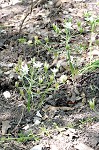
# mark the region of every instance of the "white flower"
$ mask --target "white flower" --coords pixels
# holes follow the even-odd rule
[[[33,62],[33,66],[36,68],[39,68],[44,64],[39,61],[36,62]]]
[[[58,71],[58,69],[56,68],[51,69],[52,73],[53,71],[54,77]]]
[[[57,63],[57,68],[60,68],[61,64],[62,61],[60,59]]]
[[[35,125],[39,125],[41,122],[41,118],[39,117],[34,117],[33,121]]]
[[[63,83],[67,81],[67,76],[66,75],[62,75],[59,79],[60,82]]]
[[[28,130],[29,129],[29,125],[28,124],[22,128],[25,130]]]
[[[30,41],[29,39],[28,44],[32,44],[33,43],[31,39]]]
[[[88,21],[92,22],[91,23],[95,20],[94,19],[92,16],[88,18]]]
[[[5,91],[4,93],[3,91],[3,94],[6,99],[11,97],[11,95],[9,91]]]
[[[19,75],[18,74],[18,79],[21,80],[23,78]]]
[[[24,74],[28,74],[29,69],[26,63],[23,62],[22,65],[21,69]]]
[[[42,116],[39,111],[37,111],[36,116],[42,118]]]
[[[72,27],[70,26],[72,26],[71,22],[66,22],[65,27],[68,29],[72,29]]]

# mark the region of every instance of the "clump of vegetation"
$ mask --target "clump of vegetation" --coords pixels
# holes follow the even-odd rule
[[[16,86],[19,88],[21,96],[27,101],[27,107],[29,111],[32,106],[35,110],[36,109],[42,106],[42,105],[46,100],[47,96],[51,94],[56,90],[58,89],[60,85],[66,83],[67,79],[67,76],[63,74],[61,76],[59,80],[56,76],[56,75],[59,70],[61,64],[59,64],[57,63],[55,68],[53,70],[50,66],[46,60],[43,64],[43,62],[37,61],[36,60],[34,57],[30,62],[22,62],[21,58],[20,61],[19,59],[17,66],[16,64],[15,70],[19,77],[19,82],[16,83]],[[97,60],[93,62],[91,58],[92,44],[95,39],[94,35],[96,27],[99,22],[99,19],[95,19],[88,13],[85,14],[85,19],[89,27],[91,35],[91,38],[89,42],[89,48],[88,48],[90,52],[90,63],[82,69],[78,70],[74,60],[73,60],[71,55],[72,49],[70,42],[71,39],[73,35],[72,20],[70,19],[67,21],[65,20],[63,25],[64,29],[61,29],[55,24],[52,25],[55,32],[62,40],[63,41],[65,41],[64,52],[64,57],[66,58],[67,64],[69,67],[69,71],[70,69],[72,80],[77,73],[83,73],[87,71],[91,71],[97,68],[99,68],[99,60]],[[48,37],[46,38],[45,39],[45,44],[43,44],[35,35],[34,41],[34,45],[36,46],[41,45],[48,50],[49,53],[53,54],[53,50],[50,44]],[[79,22],[77,22],[78,31],[83,35],[84,29],[81,23]],[[27,42],[25,39],[19,39],[19,42],[23,42],[30,44],[32,44],[31,40]],[[55,55],[56,54],[56,58],[59,53],[55,53],[54,52],[54,57]]]
[[[65,75],[60,77],[61,81],[56,79],[56,74],[58,71],[58,67],[52,69],[50,68],[48,63],[47,62],[43,63],[39,62],[41,61],[36,61],[34,57],[30,62],[26,63],[27,62],[22,62],[21,58],[20,61],[19,59],[17,66],[16,64],[15,71],[17,72],[19,80],[19,82],[16,82],[16,87],[18,87],[20,91],[21,96],[27,101],[27,107],[29,111],[31,107],[35,109],[36,109],[42,106],[42,105],[45,101],[48,94],[50,95],[53,92],[59,88],[59,82],[64,83],[67,79]]]

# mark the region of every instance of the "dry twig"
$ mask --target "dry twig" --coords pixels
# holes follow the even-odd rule
[[[30,10],[26,15],[22,21],[21,26],[20,24],[19,35],[20,35],[22,28],[22,27],[24,23],[24,22],[28,16],[32,13],[32,11],[36,6],[42,2],[42,0],[38,0],[33,6],[33,0],[31,0],[31,5]]]

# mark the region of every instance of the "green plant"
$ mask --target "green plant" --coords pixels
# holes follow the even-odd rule
[[[35,36],[34,39],[34,43],[36,47],[38,45],[41,44],[41,42],[38,37],[39,36]]]
[[[68,122],[66,126],[66,128],[74,128],[75,126],[76,125],[72,122]]]
[[[40,135],[44,135],[42,136],[47,135],[49,138],[50,136],[50,130],[45,127],[45,125],[41,127],[40,128]]]
[[[72,76],[73,78],[76,73],[76,70],[73,64],[73,62],[71,58],[71,49],[70,42],[72,35],[71,33],[72,27],[71,19],[67,21],[65,19],[64,24],[64,30],[59,29],[59,27],[58,26],[54,24],[53,27],[54,31],[59,35],[60,35],[63,40],[65,40],[65,44],[66,54],[66,58],[68,61],[70,69]],[[65,34],[65,39],[63,35]]]
[[[65,24],[65,28],[66,40],[66,46],[65,46],[67,53],[67,57],[69,61],[69,64],[72,76],[74,77],[75,73],[76,72],[73,64],[71,59],[70,50],[71,52],[70,44],[69,43],[71,38],[71,34],[70,29],[71,31],[72,27],[71,21],[67,22],[66,20]]]
[[[89,101],[89,105],[92,111],[93,109],[95,112],[95,99]]]
[[[35,135],[31,133],[32,134],[27,135],[27,136],[22,133],[21,132],[18,136],[17,141],[20,142],[25,142],[30,140],[39,141],[40,140],[38,135]]]
[[[61,31],[57,25],[58,24],[54,24],[52,25],[54,30],[58,35],[59,33],[60,35]]]
[[[81,34],[85,31],[84,30],[80,21],[77,22],[78,30]]]
[[[99,26],[99,18],[96,18],[89,13],[85,13],[85,19],[87,22],[90,28],[91,36],[89,43],[90,57],[90,65],[92,60],[91,54],[92,50],[92,45],[95,40],[95,31],[98,24]]]
[[[84,13],[85,19],[90,27],[90,31],[93,32],[95,32],[96,27],[99,23],[99,19],[97,18],[96,18],[89,13],[85,13],[85,15]]]
[[[94,120],[96,118],[87,117],[89,118],[80,119],[79,122],[79,126],[82,127],[88,125],[90,123],[91,124]]]
[[[96,105],[95,107],[96,102],[94,97],[93,99],[89,101],[89,105],[91,110],[93,110],[95,117],[99,119],[99,111],[96,110]]]
[[[30,140],[39,141],[39,136],[37,135],[31,134],[27,135],[27,136],[21,133],[19,133],[18,137],[11,137],[11,135],[7,135],[6,137],[2,136],[4,137],[0,138],[0,143],[2,143],[6,141],[12,141],[13,140],[19,142],[25,142]]]
[[[36,109],[42,106],[42,105],[46,100],[47,95],[52,92],[56,90],[58,88],[58,84],[55,78],[56,74],[58,70],[58,68],[51,69],[49,68],[49,64],[47,62],[43,63],[40,62],[35,60],[35,58],[34,58],[27,64],[26,62],[22,62],[22,61],[23,60],[19,59],[18,63],[15,68],[16,73],[17,73],[19,78],[19,82],[16,83],[16,87],[18,87],[20,91],[21,96],[27,101],[27,107],[29,111],[32,106],[35,110]],[[19,84],[20,83],[22,84]]]
[[[25,44],[27,42],[26,38],[22,38],[18,39],[19,43]]]
[[[79,73],[84,73],[96,70],[98,67],[99,69],[99,60],[97,60],[95,61],[90,64],[86,65],[83,69],[79,70]]]

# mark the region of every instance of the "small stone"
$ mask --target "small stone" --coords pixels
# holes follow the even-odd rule
[[[29,150],[42,150],[42,145],[37,145],[32,148]]]
[[[3,94],[6,99],[11,97],[11,95],[9,91],[5,91],[4,93],[3,91]]]

